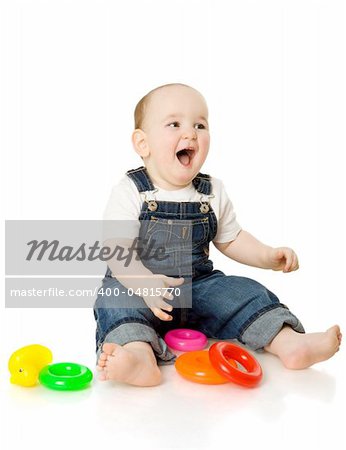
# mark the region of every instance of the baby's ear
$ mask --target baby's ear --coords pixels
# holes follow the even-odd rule
[[[149,156],[149,148],[147,142],[146,135],[144,131],[138,128],[133,131],[132,136],[132,142],[135,150],[142,158],[145,157]]]

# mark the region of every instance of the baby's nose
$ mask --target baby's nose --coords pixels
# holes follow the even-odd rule
[[[188,128],[183,131],[183,139],[196,139],[197,135],[195,128]]]

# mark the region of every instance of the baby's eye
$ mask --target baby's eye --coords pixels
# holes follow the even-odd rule
[[[204,124],[200,123],[196,123],[195,126],[196,129],[205,129],[206,127]]]
[[[173,128],[174,127],[179,127],[179,122],[175,121],[176,122],[169,123],[168,126]]]

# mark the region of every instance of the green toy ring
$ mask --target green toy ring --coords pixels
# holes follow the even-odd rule
[[[40,383],[49,388],[57,390],[77,390],[85,388],[91,381],[93,377],[91,370],[85,366],[79,364],[67,362],[63,362],[59,363],[53,364],[45,366],[40,372],[39,377]]]

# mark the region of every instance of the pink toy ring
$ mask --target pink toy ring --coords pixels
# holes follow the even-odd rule
[[[194,351],[201,350],[206,347],[208,341],[206,336],[202,333],[198,331],[189,329],[176,329],[168,332],[165,336],[165,341],[170,348],[181,351]]]
[[[260,383],[262,379],[262,370],[260,365],[256,359],[248,352],[240,346],[226,342],[218,342],[209,347],[209,355],[211,363],[218,372],[232,382],[248,387],[252,387]],[[230,362],[230,360],[235,360],[244,367],[245,371],[240,370],[239,368],[235,368]]]

